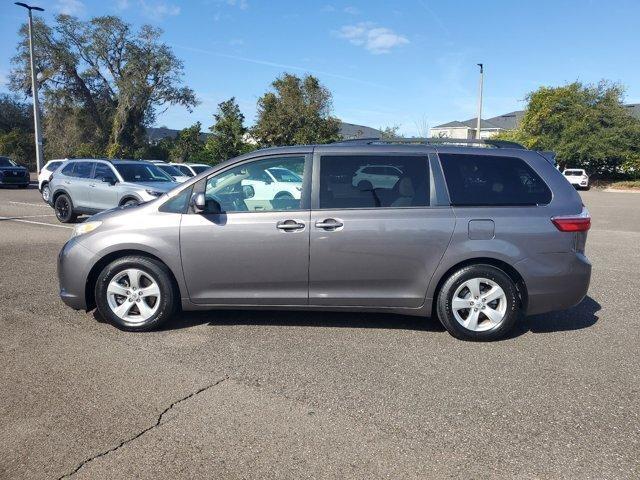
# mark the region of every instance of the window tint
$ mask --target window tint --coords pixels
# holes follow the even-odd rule
[[[82,178],[87,179],[91,178],[92,171],[93,167],[93,162],[75,162],[75,167],[73,171],[73,176],[77,178]]]
[[[0,167],[11,167],[16,166],[15,162],[14,162],[10,159],[7,157],[0,157]]]
[[[187,167],[183,165],[178,165],[180,166],[176,166],[185,176],[192,177],[194,176],[193,172]]]
[[[94,179],[98,179],[100,180],[104,178],[115,178],[115,175],[112,170],[108,165],[101,163],[97,163],[95,169],[93,177]]]
[[[210,168],[211,168],[210,166],[198,165],[192,165],[191,167],[196,173],[197,174],[201,173]]]
[[[325,209],[355,208],[410,207],[429,206],[429,179],[428,160],[426,156],[405,156],[399,155],[363,156],[325,156],[321,157],[320,176],[320,208]]]
[[[450,195],[452,204],[460,206],[509,206],[547,204],[551,199],[551,192],[542,179],[520,158],[484,155],[448,154],[439,154]]]
[[[302,177],[304,170],[305,156],[290,156],[264,159],[241,165],[212,176],[207,179],[205,194],[207,205],[206,210],[215,210],[215,201],[219,204],[222,212],[257,211],[274,211],[297,210],[301,208],[303,182]],[[299,176],[300,180],[296,182],[287,182],[274,181],[265,171],[276,167],[288,170]]]
[[[64,175],[69,176],[73,176],[73,172],[75,164],[76,163],[70,163],[62,169],[61,173]]]
[[[50,162],[47,168],[50,171],[54,171],[63,163],[61,162]]]
[[[189,200],[193,189],[193,187],[188,187],[174,197],[163,204],[159,209],[160,212],[169,213],[185,213],[187,209]]]
[[[183,175],[180,170],[179,170],[175,167],[171,165],[166,165],[158,164],[157,167],[173,177],[182,176],[184,176]]]
[[[137,163],[133,162],[128,163],[116,164],[116,168],[119,173],[126,182],[173,182],[173,178],[161,170],[154,164],[143,162]]]

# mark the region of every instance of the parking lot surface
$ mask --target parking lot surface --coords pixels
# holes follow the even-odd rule
[[[579,306],[567,311],[522,319],[511,338],[493,343],[466,343],[450,337],[436,320],[377,314],[229,311],[180,314],[164,331],[140,334],[123,333],[91,313],[73,311],[62,304],[57,293],[56,255],[72,231],[68,226],[59,224],[36,190],[0,189],[0,478],[296,478],[639,478],[640,462],[640,194],[582,192],[594,219],[586,250],[594,266],[590,294]]]

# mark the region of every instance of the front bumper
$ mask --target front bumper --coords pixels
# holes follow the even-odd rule
[[[15,177],[11,176],[11,177],[0,175],[0,185],[11,185],[24,186],[30,184],[30,179],[28,175],[25,177]]]
[[[519,272],[523,272],[523,278],[527,287],[528,299],[526,313],[528,315],[538,314],[571,308],[581,302],[587,294],[590,282],[592,266],[585,254],[573,252],[570,253],[556,253],[540,254],[521,261],[515,265]]]
[[[63,246],[58,256],[58,262],[57,262],[60,293],[60,297],[65,304],[74,309],[79,310],[87,310],[86,293],[86,287],[89,273],[93,264],[95,254],[80,244],[77,238],[72,238]]]

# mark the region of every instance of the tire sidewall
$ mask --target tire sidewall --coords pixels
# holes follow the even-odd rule
[[[113,261],[104,268],[98,277],[95,287],[95,298],[97,308],[103,318],[122,330],[131,331],[149,331],[157,328],[168,320],[176,310],[176,298],[168,269],[165,265],[150,258],[139,256],[129,256]],[[108,303],[107,288],[112,278],[127,268],[134,268],[144,271],[155,279],[158,284],[160,291],[159,307],[153,316],[143,323],[139,324],[132,324],[118,317],[111,309]]]
[[[497,340],[505,336],[513,327],[519,317],[519,300],[517,288],[511,278],[504,272],[498,268],[491,265],[482,264],[467,266],[453,273],[444,283],[438,296],[437,305],[437,311],[440,321],[451,334],[457,338],[466,340],[485,341]],[[485,278],[493,281],[499,285],[505,293],[507,303],[507,307],[503,321],[498,327],[485,331],[477,332],[466,329],[455,319],[452,310],[452,301],[454,293],[461,284],[473,278]]]
[[[45,184],[42,188],[41,194],[42,198],[45,203],[48,203],[50,196],[50,189],[48,184]],[[47,198],[45,198],[45,190],[47,193]]]
[[[65,193],[58,195],[54,203],[55,214],[58,220],[62,223],[71,223],[74,219],[74,210],[73,203],[70,197]],[[59,201],[64,197],[68,203],[69,207],[69,212],[68,216],[63,218],[59,215],[57,206]]]

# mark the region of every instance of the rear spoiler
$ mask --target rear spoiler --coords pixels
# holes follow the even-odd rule
[[[555,167],[556,165],[557,167],[556,157],[556,153],[552,151],[537,151],[537,153],[541,155],[546,160]]]

